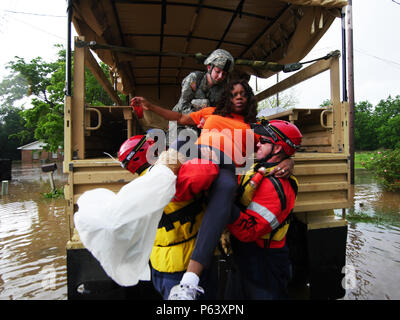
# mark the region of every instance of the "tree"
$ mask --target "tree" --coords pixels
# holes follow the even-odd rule
[[[387,149],[393,149],[400,148],[400,96],[396,96],[396,98],[389,97],[385,100],[381,100],[375,107],[367,101],[363,101],[356,104],[354,109],[355,113],[355,126],[354,130],[355,142],[355,150],[375,150],[380,148]]]
[[[354,111],[354,141],[356,150],[376,150],[378,147],[378,139],[376,131],[376,125],[374,122],[374,109],[372,105],[367,101],[362,101],[362,102],[355,104]]]
[[[25,128],[17,133],[20,138],[26,136],[28,132],[34,132],[34,138],[38,140],[42,140],[48,144],[47,149],[55,152],[62,143],[63,137],[63,103],[61,97],[55,93],[52,88],[55,84],[53,75],[60,67],[59,61],[48,63],[44,61],[39,57],[33,59],[27,64],[23,58],[17,57],[15,61],[11,61],[7,66],[27,81],[29,88],[27,94],[34,97],[31,102],[33,108],[21,110],[20,114],[25,122]]]
[[[396,98],[389,97],[385,100],[381,100],[375,108],[374,114],[376,130],[380,146],[387,149],[393,149],[397,147],[400,148],[400,96],[396,96]]]
[[[27,89],[27,94],[33,96],[31,103],[33,108],[21,110],[20,114],[25,124],[25,128],[17,133],[20,138],[28,136],[28,133],[33,131],[35,139],[44,141],[47,145],[46,150],[55,152],[59,147],[63,148],[64,140],[63,136],[64,132],[64,100],[65,78],[65,49],[60,45],[56,45],[59,49],[56,61],[52,62],[47,62],[38,57],[27,62],[22,58],[16,56],[14,61],[9,62],[8,66],[16,77],[20,77],[25,80],[27,87],[20,86]],[[86,69],[86,103],[93,105],[112,105],[113,103],[111,99],[89,71]],[[107,65],[101,64],[102,69],[107,74]]]
[[[17,160],[15,159],[20,159],[20,153],[17,148],[21,145],[32,141],[33,136],[33,132],[26,132],[25,136],[17,136],[18,133],[24,130],[24,123],[22,118],[19,112],[23,109],[19,107],[10,108],[3,105],[1,108],[0,133],[0,148],[1,152],[0,157]]]
[[[295,106],[298,102],[298,100],[296,97],[294,89],[293,89],[288,92],[280,93],[279,94],[279,100],[276,95],[270,97],[259,102],[258,105],[258,111],[260,111],[267,108],[274,108],[279,107],[284,109],[288,109]]]
[[[1,158],[20,159],[20,153],[17,148],[21,145],[33,141],[33,131],[25,131],[25,135],[17,136],[18,133],[24,131],[24,121],[20,114],[23,109],[23,106],[14,106],[14,102],[21,100],[26,94],[28,90],[28,85],[24,78],[18,74],[12,73],[6,76],[0,84],[0,142]]]
[[[12,72],[4,78],[0,84],[0,117],[6,114],[8,109],[14,105],[14,102],[20,100],[27,95],[29,89],[29,85],[23,76],[16,72]]]

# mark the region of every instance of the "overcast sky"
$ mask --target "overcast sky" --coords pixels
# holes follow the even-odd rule
[[[353,0],[354,63],[355,95],[356,102],[366,100],[375,104],[391,95],[400,95],[400,5],[391,0]],[[6,75],[5,64],[17,55],[23,58],[27,61],[38,56],[49,61],[54,59],[57,50],[52,46],[57,43],[65,44],[67,32],[66,11],[66,0],[0,0],[0,40],[2,48],[0,52],[0,80]],[[329,97],[329,77],[327,72],[287,91],[296,97],[298,107],[312,107],[317,106]],[[341,24],[340,19],[336,19],[330,29],[317,45],[303,61],[322,56],[331,51],[337,49],[341,50]],[[273,84],[277,79],[273,77],[267,83]],[[259,88],[268,85],[259,81]],[[281,79],[287,75],[280,75]]]

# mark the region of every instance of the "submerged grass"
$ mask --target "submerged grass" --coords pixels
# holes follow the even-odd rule
[[[62,187],[58,188],[55,189],[55,190],[48,193],[42,193],[43,197],[49,199],[53,199],[64,198],[64,188]]]
[[[389,214],[379,215],[370,215],[366,213],[350,210],[350,212],[346,214],[346,219],[351,222],[357,223],[358,222],[369,223],[377,225],[390,225],[400,227],[400,217],[398,216],[393,216]]]
[[[362,164],[362,162],[365,162],[373,156],[374,152],[370,151],[358,151],[360,152],[355,152],[354,159],[354,164],[355,168],[365,168]]]

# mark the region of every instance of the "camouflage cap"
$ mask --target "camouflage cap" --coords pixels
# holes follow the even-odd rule
[[[223,49],[218,49],[214,51],[205,59],[204,64],[207,65],[213,65],[227,72],[229,72],[233,71],[234,65],[234,59],[231,54],[227,51]]]

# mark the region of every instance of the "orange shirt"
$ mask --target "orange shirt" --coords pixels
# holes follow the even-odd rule
[[[250,125],[244,122],[244,117],[241,115],[233,113],[228,116],[224,117],[219,115],[212,115],[216,107],[208,107],[189,114],[195,123],[198,125],[203,117],[205,121],[201,134],[196,143],[199,144],[211,146],[223,152],[231,158],[239,166],[244,164],[246,154],[251,155],[254,151],[254,147],[258,140],[258,136],[251,130]]]

